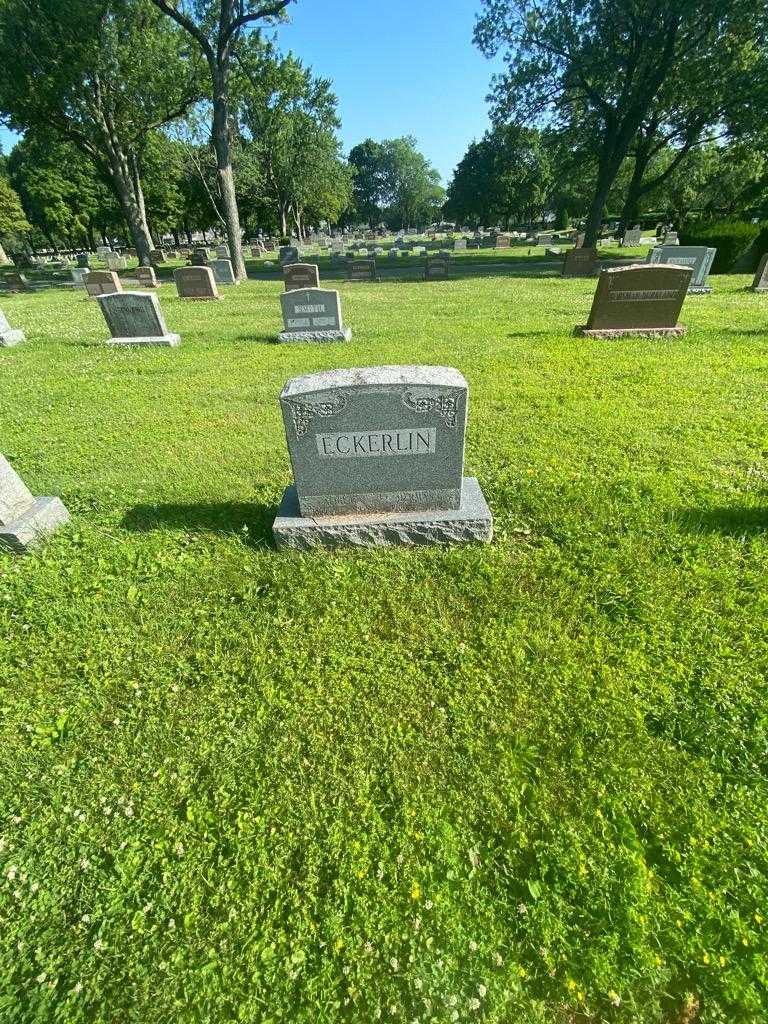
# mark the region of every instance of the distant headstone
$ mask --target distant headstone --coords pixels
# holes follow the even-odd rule
[[[763,292],[768,291],[768,252],[761,257],[761,258],[750,289],[755,292]]]
[[[562,277],[587,277],[592,276],[598,271],[597,258],[597,251],[590,247],[578,247],[566,251],[562,273]]]
[[[125,270],[127,267],[127,262],[125,258],[118,255],[118,254],[110,252],[105,255],[105,259],[108,269],[115,272]]]
[[[450,260],[447,255],[440,254],[427,257],[425,263],[424,280],[443,280],[448,279],[449,275]]]
[[[31,291],[32,287],[30,282],[25,275],[16,271],[5,274],[4,278],[0,279],[7,289],[13,291]]]
[[[212,269],[208,266],[191,266],[189,267],[177,268],[174,272],[174,279],[177,289],[180,298],[196,300],[216,300],[220,299]]]
[[[58,497],[45,497],[35,498],[4,456],[0,455],[0,546],[22,555],[69,519],[69,513]]]
[[[25,334],[20,330],[16,330],[11,328],[2,310],[0,310],[0,347],[11,347],[25,341]]]
[[[70,274],[72,279],[76,286],[84,286],[85,277],[91,272],[86,268],[78,267],[74,268],[70,268]]]
[[[283,274],[285,290],[292,290],[302,288],[319,288],[319,273],[317,265],[313,264],[297,263],[288,264],[283,267]]]
[[[279,397],[295,482],[285,493],[272,530],[278,548],[435,544],[491,541],[492,517],[476,479],[462,476],[468,399],[468,384],[456,369],[430,366],[382,366],[324,371],[288,381]]]
[[[399,250],[395,247],[391,247],[388,251],[387,255],[389,259],[394,259],[395,261],[398,257]]]
[[[512,239],[510,234],[506,233],[496,234],[494,245],[495,248],[509,248],[512,244]]]
[[[224,259],[229,260],[230,258],[229,248],[225,245],[221,245],[216,247],[216,254],[220,259]]]
[[[641,231],[639,227],[635,227],[630,229],[626,229],[622,238],[622,246],[629,247],[638,247],[641,243]]]
[[[674,246],[665,244],[654,248],[648,253],[646,262],[650,264],[665,264],[669,263],[679,266],[687,266],[692,268],[692,276],[689,287],[689,294],[709,294],[712,290],[707,281],[710,270],[717,250],[706,246]]]
[[[159,249],[152,249],[149,255],[150,261],[152,265],[162,264],[167,262],[165,253]]]
[[[554,237],[552,233],[542,233],[537,236],[537,245],[546,245],[550,244],[554,241]]]
[[[238,283],[235,278],[231,261],[228,259],[218,258],[210,261],[209,265],[214,275],[217,284],[228,285],[233,285]]]
[[[191,264],[194,266],[208,266],[209,262],[209,254],[207,248],[195,248],[191,257]]]
[[[175,347],[179,345],[181,340],[179,335],[168,333],[161,311],[158,298],[155,294],[133,291],[127,291],[117,294],[100,295],[98,300],[111,334],[107,344],[114,346],[137,345],[158,345]]]
[[[664,235],[664,245],[679,245],[678,233],[674,230],[668,229]]]
[[[379,280],[376,273],[376,262],[374,257],[370,259],[350,259],[347,265],[347,281],[356,281],[375,282]]]
[[[89,254],[85,253],[77,253],[76,256],[77,265],[79,268],[90,269],[90,258]]]
[[[276,337],[278,342],[316,342],[347,341],[353,336],[351,330],[343,325],[340,300],[338,291],[318,288],[305,288],[282,292],[280,296],[281,307],[285,329]]]
[[[94,298],[104,295],[118,293],[122,293],[122,285],[116,273],[112,271],[97,270],[89,272],[84,279],[85,288],[89,297]]]
[[[278,253],[278,258],[281,265],[285,265],[291,263],[299,262],[299,253],[297,247],[288,245],[290,246],[280,246]]]
[[[458,238],[454,240],[453,245],[454,250],[467,250],[467,240],[463,238]]]
[[[132,273],[133,278],[140,284],[142,288],[158,288],[158,283],[154,268],[150,267],[138,266]]]
[[[678,336],[685,334],[686,328],[677,323],[691,277],[691,268],[664,264],[657,265],[637,264],[601,271],[587,325],[576,329],[577,334],[595,337],[618,337],[631,334]]]

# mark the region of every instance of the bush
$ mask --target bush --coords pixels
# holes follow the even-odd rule
[[[684,245],[703,245],[717,248],[717,253],[711,270],[715,273],[726,273],[735,269],[736,264],[744,262],[738,269],[746,271],[755,269],[760,255],[768,245],[768,225],[740,220],[733,219],[711,221],[691,222],[679,233],[680,243]]]

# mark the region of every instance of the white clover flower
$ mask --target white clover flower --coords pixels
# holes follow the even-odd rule
[[[432,908],[434,903],[430,900],[426,900],[424,905],[427,910],[433,909]]]
[[[367,941],[364,946],[364,950],[368,955],[372,955],[374,951],[374,948],[370,941]]]
[[[414,980],[414,986],[417,990],[421,990],[423,986],[423,983],[421,979],[418,978]]]
[[[94,948],[98,953],[104,950],[105,946],[104,942],[99,938],[94,943]]]
[[[79,862],[79,866],[83,871],[87,871],[91,866],[91,862],[84,856]]]
[[[448,1007],[455,1007],[458,1002],[457,996],[453,995],[446,1000]]]
[[[183,844],[180,841],[175,844],[174,851],[176,855],[180,857],[184,855],[185,849]]]
[[[175,920],[174,918],[170,918],[167,926],[169,930],[175,930],[176,926]]]
[[[481,999],[486,997],[487,992],[487,987],[483,984],[478,985],[478,994]]]
[[[45,981],[47,977],[46,972],[42,972],[37,975],[35,979],[37,983],[42,985]]]
[[[481,1004],[479,999],[474,997],[469,1000],[468,1005],[470,1010],[475,1011],[480,1009]]]
[[[75,986],[74,986],[72,990],[74,994],[78,994],[82,991],[83,987],[83,986],[81,982],[77,982]]]
[[[6,876],[8,880],[13,881],[17,877],[18,869],[16,865],[10,864],[6,872]]]
[[[19,825],[22,821],[22,817],[18,815],[14,815],[11,820],[14,825]]]
[[[522,902],[518,904],[517,909],[518,913],[522,915],[527,914],[528,908],[526,904]]]
[[[398,960],[393,956],[389,961],[391,967],[393,971],[397,971],[399,966]]]
[[[478,949],[478,945],[477,944],[474,940],[470,940],[469,945],[469,947],[470,951],[474,952]]]
[[[497,966],[501,966],[503,963],[503,958],[499,952],[494,953],[494,960]]]

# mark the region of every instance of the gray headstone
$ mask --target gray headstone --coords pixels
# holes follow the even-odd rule
[[[116,272],[127,269],[127,262],[125,258],[115,253],[107,253],[105,256],[105,260],[109,269]]]
[[[90,258],[88,254],[84,253],[78,253],[76,256],[77,265],[79,268],[88,269],[90,266]]]
[[[292,263],[284,266],[283,270],[284,286],[286,290],[292,290],[302,288],[319,288],[319,273],[317,265],[313,264],[299,263]]]
[[[450,263],[449,258],[445,255],[435,255],[426,257],[424,277],[425,280],[443,280],[449,278],[449,269]]]
[[[641,243],[641,232],[640,228],[633,228],[625,230],[622,240],[622,246],[633,247],[639,246]]]
[[[98,300],[111,334],[108,344],[117,345],[165,345],[175,347],[180,343],[180,335],[168,333],[156,294],[133,291],[127,291],[117,294],[99,296]]]
[[[761,257],[751,287],[751,291],[760,292],[768,291],[768,252]]]
[[[20,330],[12,329],[4,313],[0,309],[0,347],[12,347],[24,341],[25,337],[24,333]]]
[[[369,259],[351,259],[347,265],[347,280],[352,281],[364,281],[373,282],[377,281],[376,266],[375,258]]]
[[[297,248],[293,246],[280,246],[279,251],[278,258],[281,265],[298,262],[299,260],[299,253]]]
[[[703,246],[673,246],[665,244],[654,248],[648,253],[647,264],[673,264],[677,266],[686,266],[692,268],[692,276],[689,288],[689,294],[707,294],[712,290],[707,281],[717,249]]]
[[[658,265],[639,264],[605,270],[601,273],[586,327],[576,329],[579,334],[608,337],[637,333],[682,335],[686,329],[677,323],[691,277],[691,269],[668,264]]]
[[[494,242],[495,248],[507,248],[512,246],[512,240],[510,235],[506,233],[502,233],[497,235]]]
[[[454,250],[467,250],[467,240],[463,238],[456,238],[453,244]]]
[[[197,266],[207,266],[209,263],[209,254],[207,248],[195,248],[192,255],[191,260],[192,265]]]
[[[214,275],[217,284],[232,285],[236,284],[231,261],[228,259],[215,259],[210,261],[209,265]]]
[[[88,273],[84,280],[85,289],[89,297],[95,297],[122,292],[122,285],[116,273],[108,270],[106,271],[96,270]]]
[[[199,300],[218,300],[220,296],[217,289],[213,271],[209,266],[189,266],[191,267],[177,268],[174,272],[174,279],[177,289],[180,298]]]
[[[216,255],[221,259],[229,260],[231,258],[228,247],[226,245],[216,246]]]
[[[307,288],[282,292],[280,298],[284,329],[278,336],[278,341],[283,342],[351,340],[352,331],[343,325],[339,293],[335,290],[315,288]]]
[[[467,383],[458,371],[445,367],[415,366],[385,366],[324,371],[289,381],[279,396],[295,484],[287,490],[272,529],[278,547],[306,548],[316,546],[450,543],[491,540],[492,518],[476,480],[462,477],[468,394]]]
[[[161,264],[166,262],[166,258],[165,254],[161,249],[155,249],[150,252],[149,256],[150,260],[153,265],[157,264]]]
[[[338,514],[361,511],[405,511],[458,508],[460,503],[467,407],[467,384],[460,372],[446,367],[388,366],[346,370],[322,371],[287,382],[280,399],[302,516]]]
[[[69,514],[60,499],[55,497],[35,498],[4,456],[0,455],[0,546],[17,553],[24,553],[56,528],[69,520]]]

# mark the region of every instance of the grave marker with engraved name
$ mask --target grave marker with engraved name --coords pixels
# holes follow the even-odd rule
[[[602,270],[595,293],[587,325],[576,329],[577,334],[595,337],[618,337],[631,334],[673,336],[682,336],[687,329],[677,323],[691,277],[691,269],[670,264],[653,266],[645,264]]]
[[[194,266],[178,268],[174,271],[174,279],[179,297],[194,300],[217,300],[221,298],[218,292],[213,272],[209,266]]]
[[[98,296],[98,300],[111,334],[107,344],[113,346],[140,345],[157,345],[175,347],[179,345],[181,340],[178,334],[172,334],[167,331],[157,295],[135,291],[128,291],[118,294]]]
[[[317,265],[302,263],[294,263],[283,266],[283,272],[284,284],[285,290],[292,290],[300,288],[319,288],[319,273]]]
[[[337,290],[313,288],[286,291],[280,295],[281,308],[284,322],[284,329],[277,337],[278,342],[302,342],[313,341],[324,342],[350,340],[352,336],[352,331],[343,324],[339,294]]]
[[[712,289],[707,282],[708,277],[717,249],[704,246],[682,246],[665,244],[654,248],[649,253],[646,262],[650,264],[673,264],[677,266],[687,266],[692,268],[692,276],[689,288],[689,294],[710,294]]]

